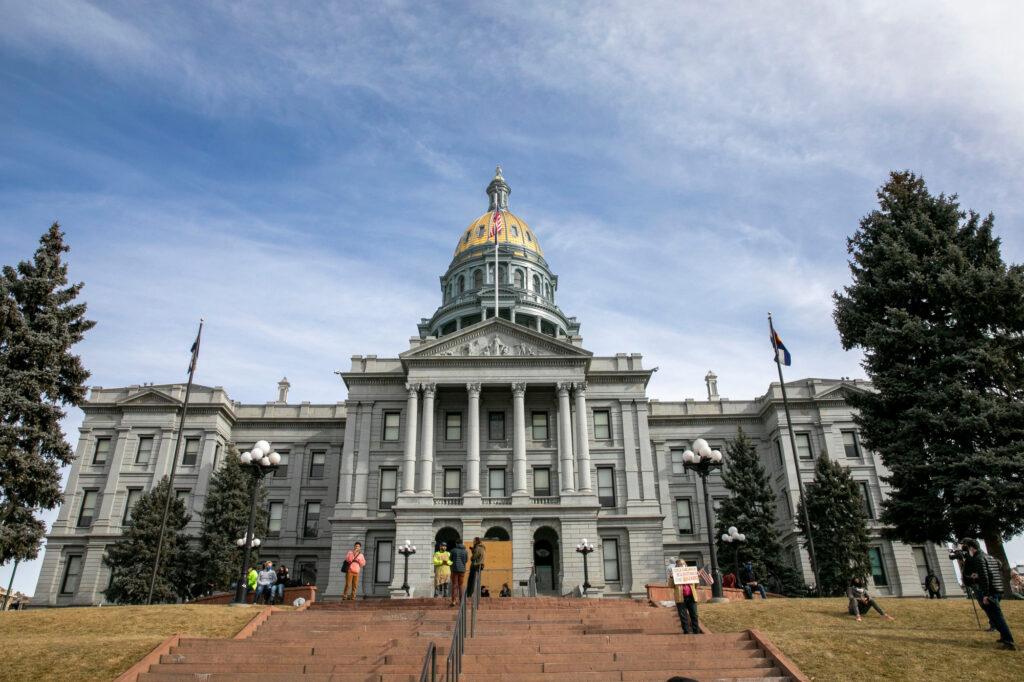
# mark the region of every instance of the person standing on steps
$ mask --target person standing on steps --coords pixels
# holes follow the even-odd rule
[[[482,573],[485,567],[486,547],[479,537],[475,537],[472,547],[472,554],[470,572],[467,591],[471,596],[476,585],[476,581],[482,581]]]
[[[450,606],[454,607],[463,597],[463,588],[465,584],[465,573],[467,569],[467,564],[469,560],[467,552],[462,542],[461,538],[456,538],[449,552],[451,568]]]
[[[365,566],[366,562],[365,557],[362,551],[362,546],[360,542],[355,542],[353,548],[347,554],[342,569],[345,574],[345,584],[342,599],[354,600],[356,596],[361,568]]]
[[[433,556],[433,562],[435,574],[435,596],[447,597],[450,586],[451,576],[451,559],[445,542],[442,542]]]
[[[701,634],[698,620],[697,605],[697,592],[692,584],[676,584],[673,577],[673,572],[669,569],[668,584],[672,589],[674,598],[682,629],[684,634]],[[680,558],[675,563],[676,567],[687,567],[686,561]]]

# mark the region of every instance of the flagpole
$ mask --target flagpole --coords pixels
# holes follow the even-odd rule
[[[201,336],[204,320],[201,318],[196,340],[193,345],[187,385],[179,423],[176,441],[173,452],[168,487],[153,568],[146,605],[151,605],[160,563],[165,531],[169,516],[170,503],[174,493],[173,487],[179,452],[183,436],[183,432],[197,361]]]
[[[807,530],[806,535],[808,543],[808,551],[812,566],[816,591],[821,589],[813,540],[813,535],[807,507],[804,487],[800,473],[800,466],[792,424],[791,415],[779,353],[776,343],[776,336],[770,311],[768,317],[770,332],[770,336],[775,354],[775,362],[777,366],[792,454],[805,526]]]
[[[498,226],[492,218],[492,231],[494,231],[495,245],[495,268],[494,272],[495,288],[495,318],[500,317],[499,312],[499,276],[498,261],[499,257],[498,252],[498,241],[499,237]],[[496,208],[496,213],[501,210]]]

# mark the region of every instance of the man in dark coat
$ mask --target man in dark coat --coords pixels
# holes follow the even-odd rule
[[[969,555],[963,566],[963,574],[965,585],[972,587],[979,604],[989,618],[990,623],[1000,634],[999,644],[1005,648],[1011,650],[1015,649],[1014,639],[1003,614],[998,600],[996,582],[991,565],[985,553],[980,550],[980,546],[975,538],[965,538],[960,541],[961,548]]]
[[[449,554],[451,562],[451,593],[450,606],[455,606],[463,597],[463,590],[465,583],[465,576],[469,559],[468,554],[460,538],[456,538],[449,550]]]

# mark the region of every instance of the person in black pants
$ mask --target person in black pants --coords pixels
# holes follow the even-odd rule
[[[700,634],[697,609],[697,593],[694,585],[686,584],[676,585],[673,579],[672,572],[669,570],[669,585],[673,590],[674,599],[682,628],[684,634]],[[682,567],[687,565],[684,559],[677,559],[675,566]]]
[[[999,644],[1004,648],[1012,650],[1016,648],[1012,634],[1002,612],[997,595],[997,583],[993,574],[992,567],[986,554],[980,550],[980,546],[975,538],[964,538],[960,542],[961,549],[968,554],[963,566],[963,575],[965,584],[973,588],[976,598],[989,619],[991,626],[1000,633]]]

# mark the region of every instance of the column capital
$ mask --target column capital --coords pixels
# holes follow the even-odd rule
[[[405,387],[410,397],[414,397],[418,392],[420,388],[420,384],[411,382],[406,382]]]
[[[569,392],[573,388],[573,384],[570,382],[560,382],[556,384],[556,390],[559,397],[568,396]]]
[[[482,387],[481,383],[467,383],[466,388],[469,394],[473,397],[479,397]]]
[[[425,397],[434,397],[436,390],[436,383],[424,383],[420,385],[423,391]]]
[[[588,386],[587,382],[577,382],[573,384],[573,388],[576,394],[580,396],[585,396]]]
[[[511,386],[512,392],[515,397],[523,397],[526,391],[527,385],[524,381],[519,383],[513,383]]]

